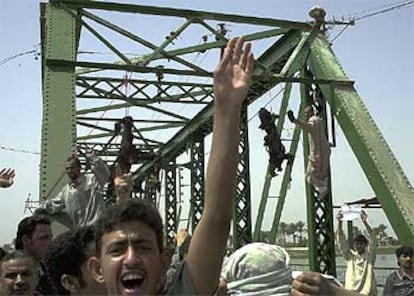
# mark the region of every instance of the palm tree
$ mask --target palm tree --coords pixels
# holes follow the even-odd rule
[[[294,245],[296,245],[296,230],[297,232],[296,224],[294,223],[289,223],[287,226],[287,227],[286,231],[287,235],[291,235],[292,236],[293,244]]]
[[[378,226],[373,228],[373,230],[378,240],[378,242],[381,242],[388,237],[388,236],[385,230],[386,230],[387,226],[384,224],[379,224]]]
[[[281,222],[279,225],[279,229],[278,230],[280,236],[281,234],[283,244],[285,247],[286,243],[286,236],[287,224],[285,222]]]
[[[301,221],[296,222],[296,229],[299,234],[299,243],[302,243],[303,239],[303,235],[305,224],[304,222],[300,220]]]

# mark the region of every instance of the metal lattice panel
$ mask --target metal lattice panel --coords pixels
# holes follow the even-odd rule
[[[249,154],[248,130],[247,113],[247,105],[244,105],[241,116],[240,124],[239,161],[237,169],[236,196],[234,204],[233,219],[233,248],[236,249],[246,244],[251,242],[252,238],[251,221],[250,185]]]
[[[313,212],[315,224],[315,236],[316,240],[314,243],[316,248],[314,256],[316,259],[316,265],[318,268],[318,272],[326,274],[336,275],[335,248],[335,238],[333,226],[332,211],[332,198],[330,193],[321,200],[315,194],[313,200],[314,203],[313,208],[314,208]]]
[[[308,230],[309,238],[309,260],[310,268],[315,271],[336,275],[335,250],[335,241],[333,225],[333,214],[331,185],[331,177],[329,172],[328,182],[329,186],[328,192],[323,198],[319,198],[312,185],[306,183],[307,209]],[[312,101],[313,95],[313,91],[310,85],[301,85],[302,106],[309,105]],[[304,131],[303,136],[303,150],[306,169],[308,162],[309,150],[308,133]],[[305,75],[310,75],[310,73],[306,73]]]
[[[149,178],[147,178],[147,180],[145,182],[145,192],[143,198],[151,202],[154,206],[157,204],[157,188],[154,182]]]
[[[191,144],[191,161],[190,165],[191,175],[191,195],[190,199],[191,209],[191,222],[192,232],[194,230],[200,220],[203,211],[204,205],[204,191],[205,193],[204,180],[204,136],[200,134]]]
[[[176,171],[176,167],[175,163],[171,163],[165,167],[165,226],[166,242],[167,246],[172,247],[175,245],[175,238],[173,233],[177,232],[178,217],[177,216],[177,186]]]

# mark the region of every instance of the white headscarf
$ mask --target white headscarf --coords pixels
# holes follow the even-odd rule
[[[239,295],[252,296],[261,295],[286,296],[290,295],[291,285],[291,269],[289,266],[290,258],[287,252],[280,246],[263,243],[251,243],[237,250],[224,262],[221,275],[227,282],[228,295]]]

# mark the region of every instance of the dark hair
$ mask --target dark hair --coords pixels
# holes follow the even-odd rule
[[[6,252],[3,248],[0,247],[0,261],[4,258],[7,253]]]
[[[145,200],[137,199],[131,199],[126,202],[106,208],[103,214],[97,222],[95,226],[96,230],[96,247],[97,255],[100,256],[101,250],[101,240],[103,235],[117,229],[122,223],[134,222],[136,221],[141,222],[150,227],[155,232],[158,246],[161,253],[163,249],[163,227],[161,218],[159,212],[152,204]]]
[[[31,238],[36,228],[36,225],[40,224],[44,224],[49,225],[51,224],[49,217],[45,215],[39,213],[35,213],[35,214],[29,217],[26,217],[19,222],[15,241],[15,249],[18,250],[23,250],[23,243],[22,239],[24,235],[25,235]]]
[[[71,162],[71,161],[75,162],[78,167],[81,167],[81,163],[79,159],[76,155],[71,155],[67,158],[66,162]]]
[[[9,252],[6,252],[4,256],[1,260],[0,263],[0,267],[5,262],[10,261],[15,259],[19,259],[21,258],[26,259],[30,259],[33,263],[33,265],[36,271],[37,265],[37,264],[33,257],[30,256],[26,254],[19,250],[13,250]],[[2,269],[0,268],[0,274]]]
[[[354,244],[356,242],[365,242],[363,243],[368,244],[368,240],[365,236],[361,234],[357,234],[357,236],[356,234],[353,240]]]
[[[401,256],[402,255],[414,256],[413,255],[413,248],[409,246],[402,246],[400,247],[395,250],[395,253],[397,258]]]
[[[53,240],[45,260],[47,271],[59,295],[68,295],[71,293],[61,285],[61,276],[65,274],[74,276],[78,278],[82,288],[86,285],[83,279],[81,268],[82,264],[88,259],[87,247],[95,241],[95,230],[93,226],[89,226],[87,227],[79,228],[74,232],[69,231],[62,234]]]

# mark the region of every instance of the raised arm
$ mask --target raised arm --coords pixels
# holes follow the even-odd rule
[[[308,132],[310,132],[312,127],[312,123],[310,123],[306,122],[294,117],[293,111],[289,110],[287,114],[288,115],[288,119],[293,123],[297,125],[304,130]]]
[[[109,181],[110,173],[109,167],[106,164],[100,157],[96,156],[94,152],[93,152],[86,154],[86,158],[87,157],[91,164],[91,169],[98,181],[101,186],[105,185],[105,183]]]
[[[214,73],[214,93],[215,97],[214,108],[213,139],[206,180],[205,205],[201,219],[193,235],[186,260],[192,281],[197,295],[211,295],[216,288],[219,281],[221,266],[229,233],[233,204],[236,188],[236,172],[238,160],[239,131],[240,115],[243,102],[246,98],[253,69],[253,56],[250,51],[251,47],[248,42],[245,46],[243,38],[237,40],[231,39],[225,48],[223,56]]]
[[[120,166],[117,162],[115,165],[115,176],[113,182],[116,195],[116,202],[117,204],[122,203],[128,201],[131,197],[132,192],[133,188],[132,181],[132,177],[131,173],[123,174],[121,170]]]
[[[368,252],[375,250],[377,246],[377,241],[375,232],[372,229],[367,220],[368,216],[365,211],[361,211],[361,215],[360,216],[361,220],[365,227],[367,231],[368,235],[369,242],[368,247]]]
[[[338,245],[339,250],[341,251],[342,255],[346,257],[348,255],[349,249],[348,241],[346,240],[345,235],[343,229],[343,220],[342,222],[343,215],[341,210],[339,210],[339,211],[337,214],[337,228],[336,237]]]

